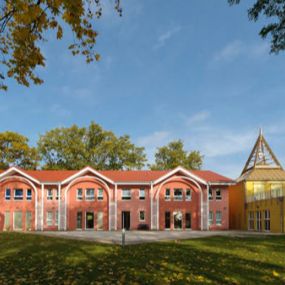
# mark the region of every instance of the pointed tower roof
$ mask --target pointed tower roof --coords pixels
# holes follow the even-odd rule
[[[271,180],[269,179],[275,180],[279,180],[277,179],[284,180],[285,178],[285,172],[282,167],[282,166],[273,152],[263,135],[262,129],[260,129],[258,138],[242,171],[241,175],[238,180],[242,180],[252,178],[249,180]]]

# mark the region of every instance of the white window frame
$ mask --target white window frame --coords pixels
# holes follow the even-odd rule
[[[222,189],[221,188],[217,188],[215,191],[215,200],[217,201],[221,201],[222,199]],[[217,192],[220,192],[220,195],[217,195]]]
[[[248,230],[254,230],[254,211],[249,211],[248,214]]]
[[[213,224],[213,211],[209,211],[208,224],[210,226],[214,225]]]
[[[97,191],[97,199],[98,201],[102,201],[104,199],[104,195],[103,190],[102,188],[98,188]]]
[[[174,201],[183,201],[183,189],[181,188],[175,188],[174,191]],[[180,195],[176,195],[175,193],[176,191],[180,191],[181,194]]]
[[[21,210],[17,210],[13,212],[13,229],[17,231],[22,231],[23,229],[23,212]],[[17,228],[16,227],[15,223],[16,219],[15,217],[17,213],[20,213],[21,215],[21,227]]]
[[[145,216],[146,212],[144,210],[140,210],[139,213],[139,221],[141,222],[145,222],[146,221],[146,217]],[[141,213],[143,213],[143,219],[141,219]]]
[[[77,190],[76,188],[76,200],[78,201],[82,201],[83,199],[83,189],[82,188],[78,188]],[[78,194],[79,190],[81,190],[81,195]]]
[[[85,200],[88,201],[94,201],[95,199],[95,189],[93,188],[89,188],[85,189]],[[93,195],[88,194],[88,191],[93,191]]]
[[[122,200],[131,200],[131,190],[129,189],[122,189]]]
[[[171,201],[171,189],[170,188],[166,188],[165,191],[165,201]],[[169,194],[166,193],[169,191]]]
[[[26,199],[27,201],[31,201],[32,199],[32,189],[26,189]],[[31,194],[29,195],[28,196],[28,192],[29,190]]]
[[[215,217],[216,223],[214,223],[218,226],[221,226],[222,224],[222,211],[218,210],[217,212],[216,210]],[[219,219],[217,218],[219,213],[220,216]]]
[[[264,231],[270,232],[271,230],[271,226],[270,215],[270,211],[271,210],[267,209],[265,210],[264,211]],[[269,224],[269,228],[268,226]]]
[[[256,211],[256,230],[258,231],[262,231],[262,211],[258,210],[260,211]]]
[[[47,195],[46,198],[47,196],[47,200],[53,200],[53,189],[47,189],[47,193],[46,191]]]
[[[191,201],[192,199],[192,190],[188,188],[187,190],[186,188],[185,195],[185,200],[187,201]],[[190,195],[186,193],[190,192]]]
[[[145,200],[146,196],[145,193],[145,189],[143,188],[141,189],[139,189],[139,200]]]
[[[46,224],[48,227],[53,226],[53,211],[47,211],[46,214]],[[52,216],[49,215],[50,213],[51,215]]]
[[[14,199],[15,201],[19,201],[24,199],[24,190],[20,188],[16,188],[18,189],[14,189]],[[22,195],[20,196],[16,196],[16,192],[17,190],[21,190],[22,191]]]
[[[6,201],[10,201],[11,199],[11,190],[12,192],[11,188],[6,188],[5,191],[5,199]],[[9,189],[10,194],[8,195],[7,196],[7,192]]]

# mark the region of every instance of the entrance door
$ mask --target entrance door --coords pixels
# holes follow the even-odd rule
[[[183,216],[181,212],[179,210],[178,212],[174,212],[174,229],[182,229],[182,222]]]
[[[191,229],[191,213],[186,213],[185,218],[185,228],[187,229]]]
[[[165,212],[165,229],[170,229],[171,223],[171,216],[170,212]]]
[[[131,229],[130,228],[130,212],[128,211],[123,211],[122,214],[122,228],[126,229],[127,230]]]
[[[14,212],[14,230],[22,230],[22,213],[21,211],[18,211]]]
[[[94,229],[94,213],[92,212],[86,212],[86,229]]]

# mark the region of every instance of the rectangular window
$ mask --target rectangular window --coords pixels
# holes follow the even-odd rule
[[[59,216],[59,214],[58,209],[55,213],[55,225],[58,226]]]
[[[254,182],[254,200],[261,200],[265,198],[265,184],[260,182],[256,182],[255,184]]]
[[[23,200],[23,189],[15,189],[14,192],[14,200]]]
[[[250,230],[254,230],[254,211],[250,211],[248,215],[248,229]]]
[[[170,189],[166,189],[165,192],[165,201],[170,201],[171,199],[171,195],[170,197],[171,193],[170,195]]]
[[[122,192],[122,200],[130,200],[131,198],[131,190],[127,189],[123,189]]]
[[[30,231],[32,226],[32,213],[31,211],[27,211],[26,214],[26,220],[25,224],[27,232],[28,231]]]
[[[220,211],[216,211],[216,225],[222,225],[222,212]]]
[[[32,200],[32,190],[31,189],[27,189],[26,194],[26,199],[28,200]]]
[[[81,189],[77,189],[76,196],[76,200],[83,200],[83,190]]]
[[[87,190],[86,188],[85,198],[88,202],[89,201],[95,200],[95,190],[92,188],[88,188]]]
[[[52,226],[53,222],[53,212],[51,211],[47,211],[46,220],[47,227],[48,226]]]
[[[270,231],[270,210],[265,210],[264,213],[264,230],[266,231]]]
[[[21,211],[18,211],[14,212],[14,230],[22,230],[22,213]]]
[[[216,189],[216,200],[222,200],[222,198],[221,189]]]
[[[11,189],[6,189],[5,192],[5,200],[10,200],[11,198]]]
[[[139,199],[141,200],[145,200],[145,189],[140,189],[139,192]]]
[[[102,213],[101,211],[97,213],[97,230],[103,230],[103,211]]]
[[[213,223],[213,213],[211,210],[209,213],[209,218],[208,223],[210,227]]]
[[[192,197],[192,193],[191,189],[186,189],[186,201],[191,201]]]
[[[281,183],[272,183],[271,186],[271,195],[274,199],[275,198],[283,196],[282,185]]]
[[[47,189],[47,200],[53,200],[53,190],[51,189]]]
[[[10,230],[10,212],[8,211],[5,212],[4,221],[4,226],[5,230]]]
[[[139,214],[139,220],[141,221],[145,221],[145,211],[140,211]]]
[[[213,200],[213,192],[211,188],[209,189],[208,198],[209,200]]]
[[[256,211],[256,230],[258,231],[262,231],[262,212],[260,211]]]
[[[82,229],[82,216],[83,218],[82,212],[77,212],[76,224],[76,228],[78,229]]]
[[[182,189],[174,189],[174,200],[177,201],[182,201],[183,199],[183,193]]]
[[[103,189],[98,189],[98,194],[97,199],[99,200],[103,200]]]

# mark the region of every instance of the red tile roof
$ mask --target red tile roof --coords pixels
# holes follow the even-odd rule
[[[106,170],[104,171],[98,171],[99,173],[115,182],[150,182],[155,180],[163,176],[172,170],[160,171],[141,170],[135,171],[121,171]],[[76,170],[20,170],[24,172],[28,175],[42,182],[59,182],[63,181],[80,171]],[[206,170],[191,170],[192,173],[207,182],[218,183],[229,183],[233,181],[226,177],[214,172]],[[0,175],[1,173],[4,171],[0,171]]]

